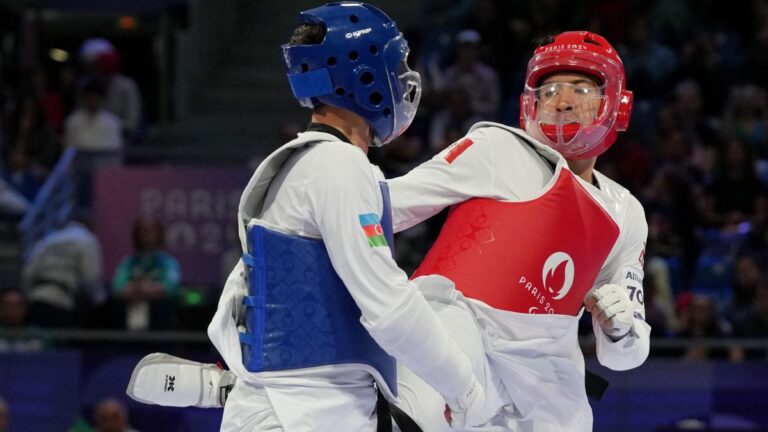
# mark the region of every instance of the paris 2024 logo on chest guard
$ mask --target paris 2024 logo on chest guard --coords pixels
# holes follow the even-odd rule
[[[574,276],[574,264],[572,259],[566,252],[555,252],[546,259],[542,271],[542,280],[546,289],[554,296],[552,300],[559,300],[565,297],[572,287]]]
[[[529,314],[541,314],[539,313],[551,314],[558,313],[554,302],[565,298],[571,290],[574,280],[575,265],[571,256],[564,252],[559,251],[552,254],[546,259],[542,268],[541,281],[542,285],[536,284],[524,276],[520,277],[519,284],[523,286],[534,299],[534,306],[525,306]]]

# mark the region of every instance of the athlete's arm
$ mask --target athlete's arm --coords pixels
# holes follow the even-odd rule
[[[493,143],[489,142],[486,130],[480,129],[474,131],[401,177],[388,180],[391,197],[394,229],[397,232],[407,229],[433,216],[446,207],[479,196],[486,196],[493,188],[494,170]]]
[[[380,227],[381,197],[377,181],[365,156],[358,148],[346,146],[334,146],[334,151],[318,152],[313,163],[312,175],[306,184],[307,196],[316,224],[328,251],[332,264],[362,312],[361,322],[380,346],[425,380],[449,401],[453,400],[470,412],[472,407],[466,407],[467,401],[478,397],[479,384],[473,373],[469,359],[452,339],[419,291],[395,263]],[[451,406],[462,411],[461,406]]]
[[[634,368],[642,364],[648,356],[650,345],[650,327],[645,320],[643,281],[644,274],[643,270],[645,247],[648,229],[643,210],[641,204],[634,198],[630,198],[626,222],[624,223],[625,237],[621,251],[619,252],[617,269],[609,283],[617,285],[624,289],[623,293],[629,300],[628,306],[631,310],[631,323],[627,332],[623,334],[609,335],[610,331],[606,332],[597,316],[593,316],[593,329],[596,337],[597,355],[599,362],[603,365],[614,370],[626,370]]]

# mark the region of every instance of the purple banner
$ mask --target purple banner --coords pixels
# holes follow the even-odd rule
[[[221,285],[241,253],[237,236],[236,216],[240,195],[252,172],[244,168],[235,167],[217,168],[172,168],[120,167],[102,169],[97,172],[95,180],[95,199],[96,233],[103,249],[105,278],[111,280],[117,265],[124,256],[132,252],[132,226],[137,217],[141,215],[158,219],[163,223],[165,231],[166,250],[180,261],[182,283],[194,284]]]

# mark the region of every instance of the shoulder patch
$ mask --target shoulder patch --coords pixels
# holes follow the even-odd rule
[[[451,145],[452,148],[448,151],[444,157],[446,161],[450,164],[468,148],[475,142],[469,138],[463,138],[463,139]]]
[[[388,246],[384,232],[380,222],[379,216],[373,213],[367,213],[358,215],[359,221],[370,247]]]

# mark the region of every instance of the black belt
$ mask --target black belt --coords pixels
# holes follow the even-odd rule
[[[598,401],[601,400],[605,392],[609,385],[608,381],[600,376],[587,370],[585,372],[585,386],[588,397],[592,398]]]
[[[388,402],[380,390],[378,392],[376,409],[377,415],[377,432],[392,432],[392,420],[394,420],[402,432],[423,432],[416,422],[397,406]]]

